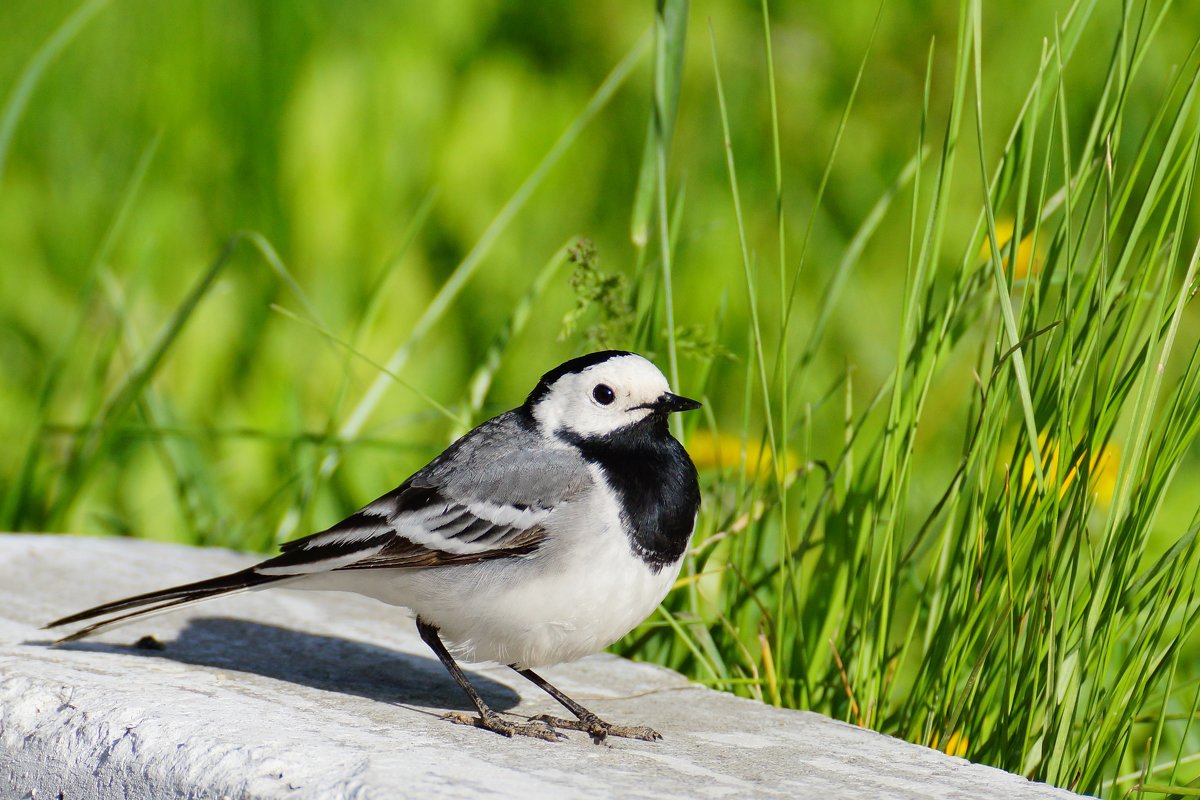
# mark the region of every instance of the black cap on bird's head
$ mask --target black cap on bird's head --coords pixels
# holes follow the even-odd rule
[[[699,408],[701,403],[672,393],[665,377],[650,361],[632,352],[619,350],[607,350],[584,355],[567,361],[544,374],[526,400],[525,408],[546,432],[563,430],[582,435],[601,435],[630,426],[650,414],[660,416]]]
[[[565,375],[579,373],[584,370],[617,357],[636,355],[628,351],[618,350],[604,350],[583,355],[569,360],[561,364],[542,375],[538,383],[528,396],[525,402],[527,406],[532,406],[542,397],[548,393],[552,385]]]

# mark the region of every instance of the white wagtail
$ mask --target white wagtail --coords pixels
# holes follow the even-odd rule
[[[48,628],[102,617],[61,641],[76,640],[141,616],[182,607],[202,600],[268,586],[357,592],[414,611],[419,633],[478,710],[480,717],[446,716],[508,736],[516,734],[551,740],[562,738],[555,728],[586,731],[598,742],[607,734],[644,739],[661,738],[652,728],[608,724],[532,671],[536,667],[570,661],[606,648],[647,617],[663,599],[677,577],[701,505],[696,469],[681,444],[668,432],[668,413],[697,409],[700,403],[671,393],[664,375],[647,359],[625,351],[603,351],[572,359],[545,374],[523,404],[476,427],[395,489],[325,531],[282,545],[282,554],[240,572],[109,603],[54,621]],[[506,720],[484,703],[443,642],[443,637],[460,659],[506,663],[566,707],[578,720],[540,716],[520,725]]]

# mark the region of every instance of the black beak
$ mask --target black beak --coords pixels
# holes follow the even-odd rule
[[[663,414],[688,411],[701,408],[702,404],[694,400],[667,392],[663,394],[653,402],[638,406],[638,408],[648,408],[656,413]]]

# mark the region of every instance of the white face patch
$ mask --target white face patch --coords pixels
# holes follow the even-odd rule
[[[657,400],[671,389],[666,379],[650,361],[635,354],[614,357],[576,373],[566,374],[553,383],[532,410],[540,428],[547,434],[562,430],[582,435],[602,435],[640,421],[652,412],[648,409],[639,407]],[[603,402],[611,396],[611,402]]]

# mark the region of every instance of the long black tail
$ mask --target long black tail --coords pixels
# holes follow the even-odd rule
[[[107,617],[56,641],[63,643],[77,640],[140,617],[147,616],[178,608],[208,599],[239,592],[266,584],[278,582],[294,576],[264,575],[250,568],[239,572],[110,602],[57,620],[46,625],[43,630],[102,617]]]

